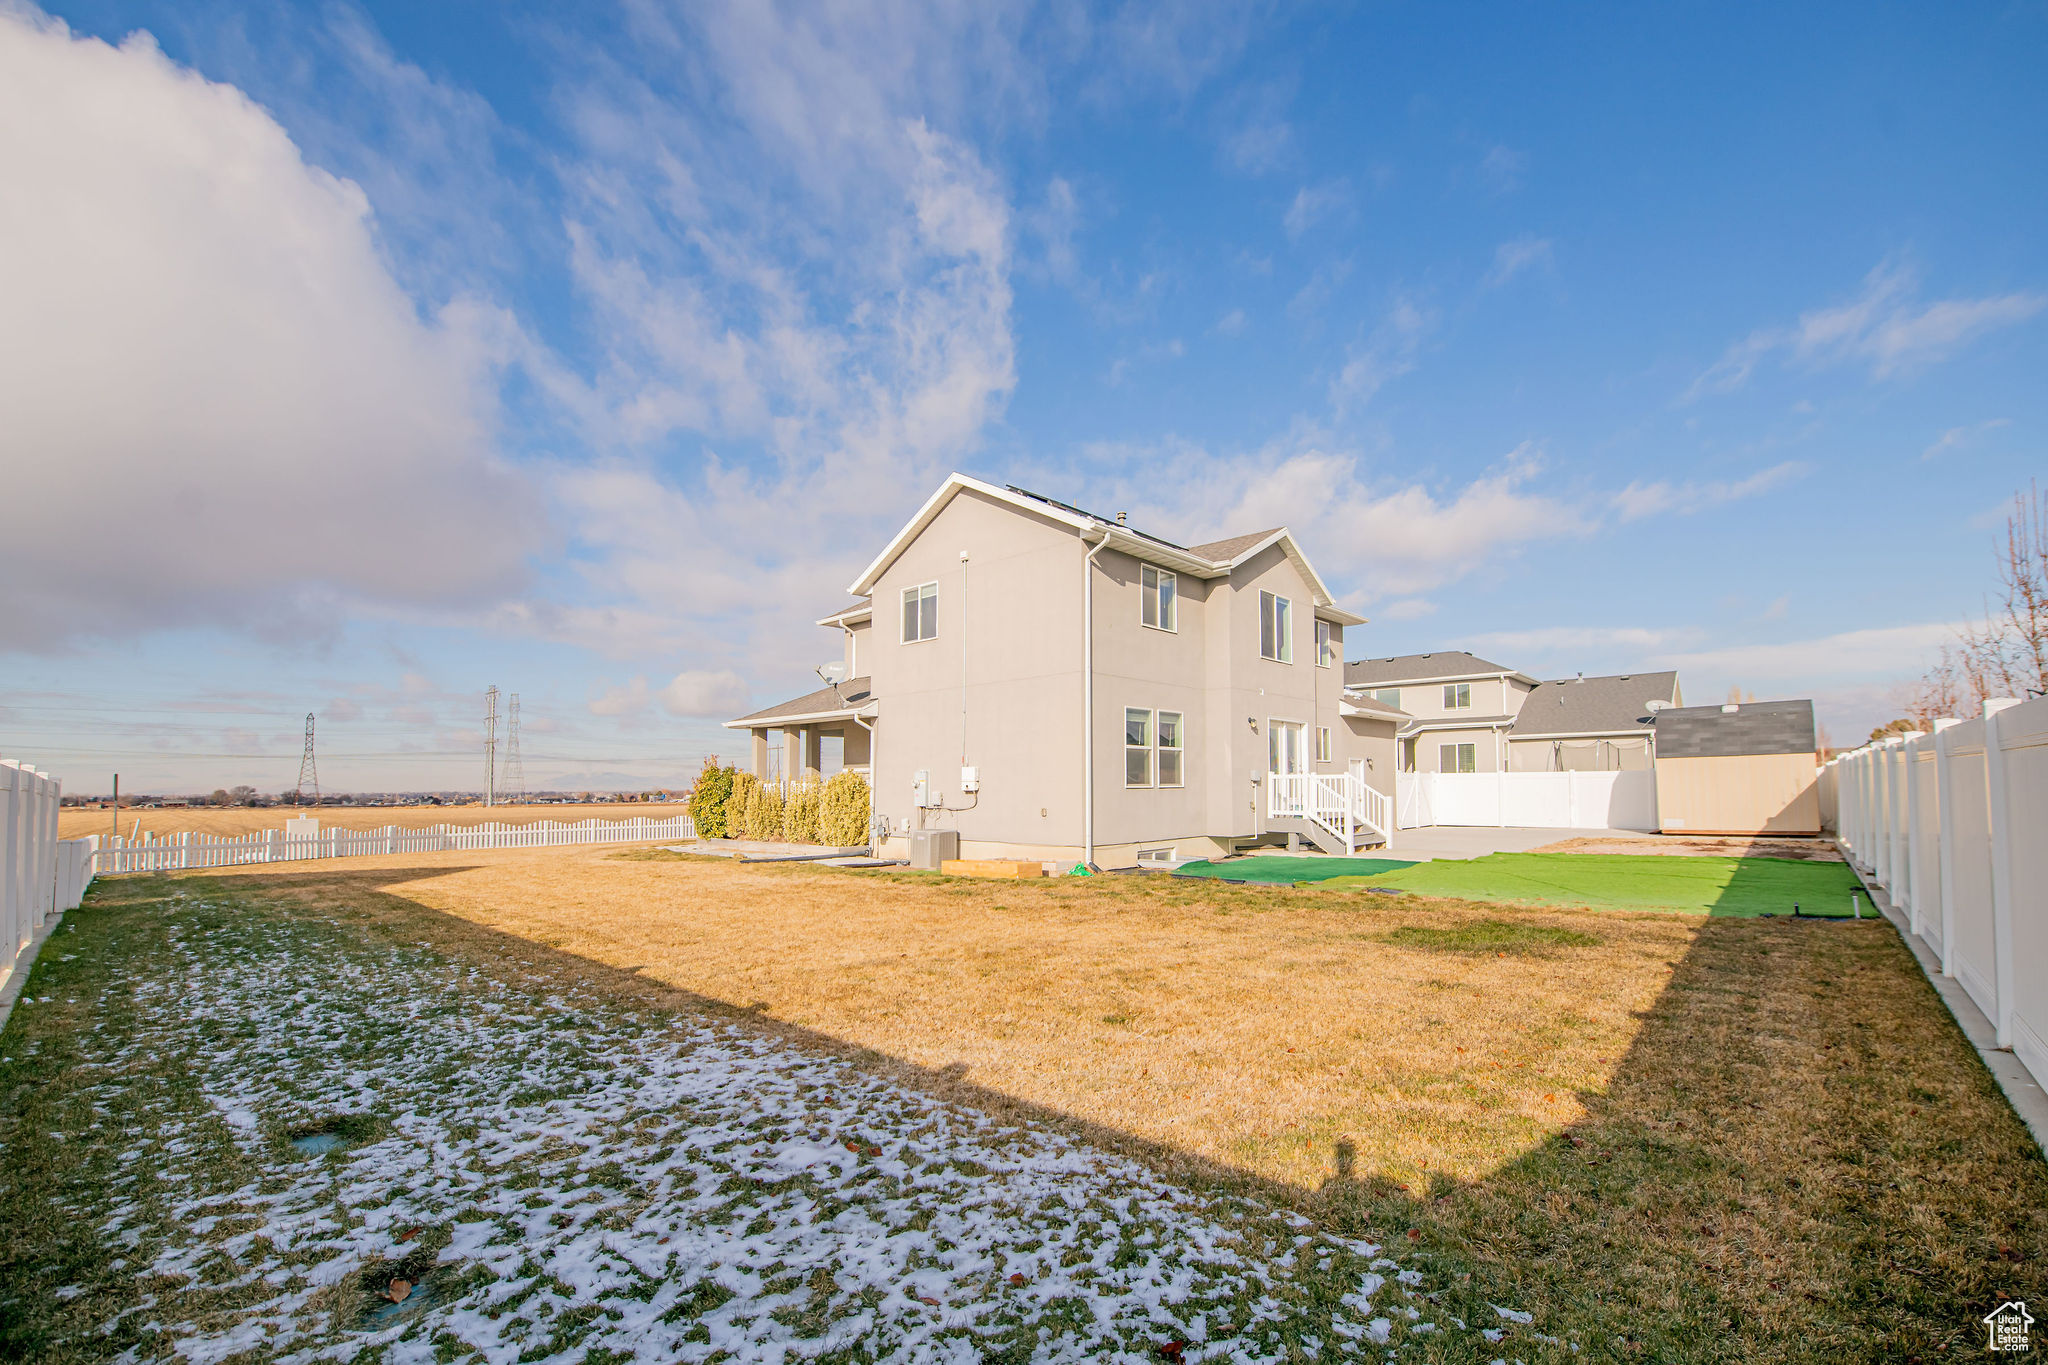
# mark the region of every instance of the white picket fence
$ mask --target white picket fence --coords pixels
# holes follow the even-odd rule
[[[46,773],[22,765],[19,761],[0,758],[0,936],[0,986],[29,965],[40,932],[53,915],[78,906],[92,877],[88,841],[57,839],[61,783]]]
[[[1823,798],[1833,797],[1839,839],[1857,865],[1879,885],[1908,920],[1909,931],[1933,950],[1943,975],[1956,979],[1995,1027],[1997,1046],[2010,1049],[2037,1081],[2048,1086],[2048,836],[2048,698],[2024,702],[1993,700],[1975,721],[1937,720],[1934,732],[1892,738],[1841,756],[1822,769]]]
[[[1455,773],[1402,773],[1396,779],[1396,816],[1399,827],[1452,826],[1656,830],[1658,826],[1655,774],[1648,770],[1619,771]]]
[[[520,824],[496,822],[471,825],[444,824],[426,828],[390,826],[367,830],[321,829],[317,818],[294,819],[286,828],[233,836],[211,836],[187,832],[174,835],[92,838],[92,866],[99,875],[171,871],[305,860],[410,853],[683,840],[695,838],[694,826],[686,814],[664,819],[637,817],[613,821],[590,819],[574,823],[543,821]]]

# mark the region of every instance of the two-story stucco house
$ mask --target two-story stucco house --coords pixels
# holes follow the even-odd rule
[[[1399,709],[1406,717],[1398,732],[1400,772],[1449,773],[1647,769],[1654,759],[1653,714],[1661,707],[1683,705],[1677,673],[1670,671],[1543,681],[1464,651],[1437,652],[1358,661],[1346,665],[1346,686],[1355,701],[1371,700]]]
[[[1398,711],[1344,692],[1344,632],[1364,619],[1341,609],[1285,527],[1184,547],[1046,497],[953,474],[851,585],[856,604],[819,620],[838,634],[844,681],[725,724],[752,732],[754,770],[765,776],[770,732],[780,731],[790,773],[816,767],[821,735],[840,732],[847,765],[868,770],[885,855],[901,855],[913,829],[957,829],[962,856],[1084,861],[1111,868],[1154,858],[1220,856],[1252,843],[1307,840],[1330,851],[1356,851],[1388,840]]]

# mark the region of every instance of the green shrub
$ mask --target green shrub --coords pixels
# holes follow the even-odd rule
[[[835,847],[851,847],[867,845],[870,841],[870,794],[867,782],[859,773],[844,770],[822,785],[819,807],[820,843]]]
[[[748,817],[752,796],[760,787],[759,780],[749,772],[735,772],[730,792],[724,810],[724,822],[726,837],[739,839],[759,837],[751,833]]]
[[[730,766],[720,766],[714,755],[706,759],[688,799],[689,812],[699,838],[724,838],[727,832],[726,807],[733,789],[735,770]]]
[[[822,783],[814,780],[804,782],[792,788],[785,806],[783,822],[785,837],[793,842],[817,844],[822,842],[821,818]]]
[[[784,803],[778,786],[756,783],[747,798],[746,817],[747,837],[754,840],[776,841],[785,837],[783,827]]]

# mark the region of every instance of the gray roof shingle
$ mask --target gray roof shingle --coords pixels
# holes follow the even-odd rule
[[[1658,714],[1655,726],[1658,758],[1718,757],[1781,754],[1816,754],[1817,732],[1811,699],[1743,703],[1729,708],[1710,706],[1666,709]]]
[[[1188,547],[1191,553],[1218,563],[1228,563],[1253,546],[1285,529],[1276,527],[1265,530]]]
[[[871,678],[866,676],[848,679],[837,688],[826,687],[739,718],[728,724],[753,723],[770,723],[778,719],[857,709],[870,699]]]
[[[1363,660],[1346,664],[1344,679],[1346,687],[1367,687],[1409,682],[1421,683],[1466,677],[1485,676],[1517,672],[1507,667],[1481,658],[1466,651],[1438,651],[1429,653]]]
[[[1670,671],[1542,682],[1525,697],[1509,739],[1576,734],[1610,734],[1649,730],[1653,714],[1645,703],[1656,699],[1670,704],[1677,699],[1677,674]]]

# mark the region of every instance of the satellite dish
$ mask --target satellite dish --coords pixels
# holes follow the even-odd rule
[[[816,669],[817,675],[829,686],[837,686],[846,679],[847,669],[844,661],[832,661],[821,665]]]
[[[1670,704],[1668,701],[1660,699],[1653,699],[1646,702],[1646,708],[1650,713],[1655,713],[1667,708]]]

